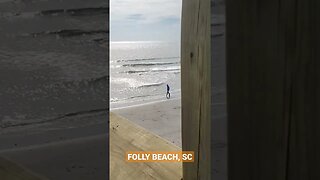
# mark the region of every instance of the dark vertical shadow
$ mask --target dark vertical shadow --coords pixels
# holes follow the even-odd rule
[[[212,89],[211,106],[211,114],[212,120],[211,127],[211,153],[212,151],[211,160],[211,167],[212,165],[211,175],[212,179],[219,180],[228,180],[227,171],[227,123],[226,100],[226,66],[225,62],[226,58],[225,53],[225,4],[224,0],[211,0],[211,57],[212,61],[211,65],[212,71],[211,85]]]

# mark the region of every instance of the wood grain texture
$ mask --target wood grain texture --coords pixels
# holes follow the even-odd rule
[[[145,163],[129,163],[125,161],[125,153],[128,151],[181,151],[180,148],[163,139],[162,138],[151,133],[139,126],[113,113],[110,113],[110,127],[109,131],[110,135],[110,179],[115,180],[147,180],[151,179],[168,180],[181,180],[182,176],[182,163],[155,162]]]
[[[211,154],[211,122],[211,113],[210,109],[211,97],[211,59],[210,50],[211,30],[210,26],[211,22],[210,5],[210,0],[184,0],[182,6],[182,20],[181,53],[181,66],[182,106],[182,149],[188,151],[195,151],[195,163],[183,163],[183,172],[184,180],[206,179],[210,179],[210,174],[211,168],[210,164]]]
[[[27,170],[21,166],[17,165],[17,164],[10,161],[6,159],[2,158],[0,158],[0,179],[3,180],[47,180],[47,178],[41,177]]]
[[[274,0],[267,1],[251,0],[238,1],[234,0],[228,0],[226,8],[227,12],[227,80],[228,118],[228,137],[229,151],[228,155],[229,163],[228,171],[230,180],[248,179],[257,180],[307,180],[320,179],[320,132],[320,93],[320,73],[319,48],[320,2],[309,0],[284,1]]]

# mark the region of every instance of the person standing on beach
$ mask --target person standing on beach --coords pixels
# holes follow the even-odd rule
[[[166,98],[169,99],[170,97],[170,91],[169,93],[170,89],[170,88],[168,84],[167,85],[167,89]]]

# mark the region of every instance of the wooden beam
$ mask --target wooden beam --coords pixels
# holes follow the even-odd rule
[[[229,151],[228,155],[229,163],[228,174],[230,180],[246,179],[263,180],[304,180],[320,179],[320,130],[320,60],[320,11],[320,2],[311,0],[282,1],[274,0],[265,1],[255,0],[227,0],[227,83],[228,115],[228,137]]]
[[[183,163],[183,172],[184,180],[206,179],[210,179],[210,174],[211,168],[210,164],[211,148],[211,118],[210,114],[211,96],[211,57],[210,53],[211,27],[210,0],[184,0],[182,5],[181,56],[181,75],[182,97],[182,149],[186,151],[195,151],[195,163]]]
[[[180,151],[182,150],[178,147],[160,137],[153,134],[139,126],[113,113],[110,113],[110,127],[109,131],[110,135],[110,179],[115,180],[121,180],[156,179],[160,179],[181,180],[182,176],[182,163],[155,162],[137,163],[129,163],[125,161],[125,153],[129,151]]]

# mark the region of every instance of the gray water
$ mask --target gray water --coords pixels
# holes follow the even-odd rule
[[[106,110],[108,105],[108,13],[107,1],[101,0],[44,0],[0,0],[0,133],[6,129],[21,126],[26,126],[43,122],[59,120],[68,117]]]
[[[110,97],[111,107],[121,107],[131,102],[140,103],[147,101],[154,101],[166,99],[166,84],[170,85],[171,98],[180,98],[181,85],[180,78],[180,44],[173,42],[136,41],[132,41],[130,42],[111,42],[110,47]]]

